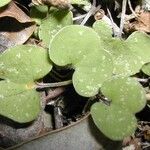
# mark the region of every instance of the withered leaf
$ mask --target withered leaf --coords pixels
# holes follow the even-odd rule
[[[32,3],[38,5],[44,4],[47,5],[57,7],[63,9],[69,8],[70,2],[69,0],[32,0]]]
[[[149,33],[150,33],[150,12],[143,12],[145,11],[141,12],[140,16],[139,16],[137,21],[133,22],[133,28],[136,30],[143,31]]]
[[[2,34],[0,34],[0,54],[8,48],[14,45],[14,43],[12,42]]]
[[[35,24],[30,17],[23,12],[14,2],[11,2],[10,4],[5,7],[0,9],[0,34],[4,36],[6,36],[4,37],[16,45],[21,44],[22,44],[27,41],[30,36],[31,36],[35,29]]]

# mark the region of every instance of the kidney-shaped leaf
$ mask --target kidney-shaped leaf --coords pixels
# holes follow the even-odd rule
[[[104,42],[108,42],[112,37],[112,27],[109,25],[107,25],[109,24],[102,20],[98,20],[93,24],[93,28],[99,35],[100,36],[104,38],[102,39],[106,41]]]
[[[76,90],[79,94],[83,96],[90,97],[95,95],[99,92],[99,88],[100,88],[103,82],[112,76],[113,67],[112,60],[110,56],[107,52],[100,50],[96,50],[98,51],[93,51],[93,52],[85,56],[81,61],[76,67],[75,72],[73,75],[73,84]]]
[[[121,140],[128,136],[132,135],[135,131],[137,126],[137,122],[135,116],[126,109],[122,109],[121,107],[113,105],[109,106],[106,105],[102,103],[95,103],[91,108],[91,114],[95,124],[101,131],[103,133],[108,137],[113,140]]]
[[[71,64],[75,70],[75,72],[73,76],[73,83],[77,92],[81,95],[83,96],[87,96],[88,97],[93,96],[98,93],[98,91],[102,83],[107,79],[111,77],[113,68],[112,61],[110,57],[109,53],[106,52],[103,47],[103,43],[97,33],[91,28],[83,26],[77,25],[71,25],[66,27],[65,27],[61,30],[55,36],[51,41],[49,51],[51,60],[56,64],[60,66],[63,66]]]
[[[112,79],[105,82],[104,83],[101,88],[102,93],[109,99],[111,100],[113,104],[117,105],[123,109],[129,109],[130,112],[133,113],[139,112],[145,106],[146,102],[146,94],[143,88],[139,83],[139,82],[132,78],[122,77],[114,77],[116,78],[112,78]]]
[[[46,47],[50,47],[49,46],[50,41],[55,34],[62,28],[67,25],[71,25],[72,24],[72,20],[73,16],[71,12],[72,11],[64,10],[52,9],[48,17],[42,21],[41,25],[39,29],[39,37],[43,42]]]
[[[150,53],[149,49],[150,45],[150,37],[146,34],[142,32],[134,32],[134,33],[130,35],[128,39],[124,41],[117,38],[112,38],[111,33],[112,35],[112,30],[110,26],[105,23],[104,21],[99,21],[99,20],[94,23],[93,28],[99,35],[104,42],[105,44],[105,48],[108,52],[112,54],[112,56],[114,64],[114,69],[113,73],[116,75],[121,75],[128,76],[136,74],[141,68],[145,63],[150,62]]]
[[[29,122],[35,119],[37,116],[40,110],[40,97],[36,90],[32,88],[28,88],[27,85],[23,84],[16,84],[12,82],[5,81],[1,81],[0,84],[1,89],[0,90],[0,114],[11,119],[21,123],[28,122]]]
[[[106,49],[111,53],[114,64],[114,68],[113,73],[116,75],[121,75],[128,76],[136,74],[141,68],[143,64],[142,63],[140,60],[140,59],[136,54],[135,52],[131,51],[130,46],[129,48],[128,44],[121,40],[116,38],[112,38],[109,42],[105,44]]]
[[[142,68],[142,71],[149,76],[150,76],[150,63],[145,64]]]
[[[2,7],[6,5],[12,1],[10,0],[1,0],[0,3],[0,7]]]
[[[48,6],[44,5],[34,5],[36,6],[32,6],[30,9],[30,16],[39,26],[41,23],[42,19],[43,19],[47,16],[48,10]]]
[[[23,83],[27,83],[31,81],[34,81],[41,78],[45,75],[50,71],[52,67],[49,61],[47,51],[44,49],[40,47],[28,45],[19,45],[21,46],[16,46],[9,49],[2,54],[0,56],[0,78],[4,79],[8,79],[14,82]]]
[[[40,97],[38,93],[36,92],[35,87],[34,81],[41,78],[45,75],[51,70],[52,66],[49,61],[47,53],[48,52],[44,49],[36,46],[22,45],[20,46],[16,46],[11,48],[4,52],[0,55],[0,78],[5,79],[5,80],[0,81],[0,114],[13,120],[22,123],[31,121],[37,117],[38,113],[40,110]]]
[[[137,31],[133,33],[128,37],[128,40],[127,38],[126,42],[129,46],[131,50],[132,51],[139,57],[140,61],[141,64],[142,62],[142,65],[146,63],[150,62],[150,35],[149,37],[146,33]]]

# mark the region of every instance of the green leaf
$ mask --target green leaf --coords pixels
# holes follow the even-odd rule
[[[0,7],[2,7],[6,5],[12,1],[10,0],[1,0],[0,3]]]
[[[92,29],[88,27],[77,25],[71,25],[66,27],[65,27],[58,33],[55,36],[52,40],[49,47],[49,51],[51,60],[55,62],[58,66],[64,66],[70,64],[71,64],[74,66],[78,63],[84,58],[85,58],[87,54],[91,53],[94,51],[99,50],[100,44],[100,39],[96,32]]]
[[[44,49],[40,47],[28,45],[19,45],[21,46],[16,46],[9,49],[2,54],[0,56],[0,78],[4,79],[8,79],[12,81],[12,82],[21,83],[27,83],[41,78],[45,75],[51,70],[52,66],[49,61],[47,51]]]
[[[130,47],[129,46],[126,42],[116,38],[110,39],[108,43],[105,43],[105,48],[112,56],[114,64],[114,68],[113,72],[115,75],[119,75],[128,76],[133,75],[137,73],[138,73],[141,68],[142,64],[143,65],[141,60],[140,59],[136,54],[135,52],[131,51]]]
[[[107,42],[112,38],[112,29],[110,25],[107,25],[109,24],[102,20],[97,20],[93,25],[93,29],[97,32],[100,37],[103,37],[103,39],[106,43]]]
[[[22,123],[29,122],[35,119],[37,116],[40,110],[40,97],[35,88],[35,84],[34,81],[43,77],[44,76],[51,70],[52,66],[48,58],[47,51],[44,49],[36,46],[26,45],[19,45],[21,46],[16,46],[9,49],[0,55],[0,78],[5,79],[5,80],[0,81],[0,114],[13,120]]]
[[[135,116],[128,111],[128,109],[123,109],[120,107],[114,105],[108,106],[102,103],[95,103],[91,108],[91,114],[95,124],[101,131],[102,132],[108,137],[113,140],[122,140],[126,137],[132,135],[135,131],[137,126],[137,122]]]
[[[146,104],[146,94],[144,89],[139,82],[132,78],[126,77],[116,77],[104,82],[104,83],[101,88],[101,92],[109,99],[112,101],[112,104],[117,105],[123,109],[130,109],[128,110],[132,113],[136,113],[143,109]]]
[[[100,87],[102,83],[106,80],[111,77],[113,68],[112,60],[111,59],[109,53],[106,52],[103,47],[103,43],[97,33],[91,28],[83,26],[77,25],[72,25],[65,27],[57,33],[53,39],[50,44],[49,51],[50,57],[53,62],[59,66],[63,66],[70,65],[70,63],[75,70],[75,72],[73,76],[73,84],[75,88],[75,89],[80,95],[89,97],[94,95],[97,94]]]
[[[140,32],[136,32],[131,35],[130,36],[126,41],[121,40],[117,38],[113,38],[112,35],[112,28],[105,22],[101,20],[97,20],[93,25],[93,28],[98,34],[105,44],[104,45],[105,49],[112,55],[112,57],[114,64],[114,68],[113,73],[116,75],[120,75],[129,76],[138,73],[142,66],[145,62],[149,61],[150,57],[148,49],[149,45],[146,44],[149,43],[150,43],[149,38],[146,34]],[[144,49],[145,53],[143,53],[142,47],[144,47]],[[140,39],[138,40],[136,42],[136,39]]]
[[[49,46],[50,41],[53,37],[59,30],[65,26],[70,25],[73,23],[72,19],[73,17],[72,12],[67,10],[64,10],[52,9],[48,17],[42,21],[41,26],[39,28],[39,37],[43,42],[46,47],[50,47]]]
[[[101,50],[97,50],[95,51],[94,51],[81,60],[81,62],[77,65],[75,69],[75,73],[73,75],[73,84],[76,90],[79,94],[83,96],[90,97],[96,95],[99,91],[99,89],[104,81],[111,77],[113,69],[112,60],[110,56],[107,52]]]
[[[37,93],[35,89],[30,89],[24,84],[18,84],[11,82],[5,81],[1,81],[0,84],[1,89],[0,90],[0,114],[11,119],[21,123],[28,122],[29,122],[35,119],[37,116],[40,110],[40,97],[38,93]]]
[[[138,63],[142,64],[142,65],[146,63],[150,62],[150,35],[149,37],[146,33],[137,31],[133,33],[132,33],[125,42],[126,42],[129,47],[130,47],[131,51],[137,55],[140,61]]]
[[[84,5],[88,5],[89,4],[89,0],[71,0],[71,4]]]
[[[47,16],[48,10],[48,6],[44,5],[40,5],[36,6],[32,6],[30,9],[30,16],[39,26],[41,23],[42,19],[43,19]]]
[[[149,76],[150,76],[150,63],[145,64],[142,68],[142,71]]]

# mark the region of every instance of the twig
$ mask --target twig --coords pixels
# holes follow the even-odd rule
[[[52,88],[64,86],[71,84],[72,84],[72,80],[69,80],[60,82],[50,83],[40,83],[36,82],[37,86],[35,87],[38,89],[48,88]]]
[[[93,2],[91,8],[88,13],[87,13],[85,17],[81,23],[80,25],[85,25],[85,24],[90,17],[97,11],[99,10],[101,6],[99,4],[96,8],[96,0],[93,0]]]
[[[123,0],[122,5],[122,11],[121,15],[120,28],[120,32],[118,33],[118,37],[121,38],[122,36],[123,29],[124,25],[125,16],[126,10],[127,0]]]
[[[131,2],[132,1],[128,0],[128,4],[131,11],[134,16],[137,17],[136,13],[135,12],[132,7]]]
[[[135,79],[139,82],[145,83],[149,81],[149,77],[148,79],[144,79],[135,77],[134,79]]]
[[[113,30],[114,36],[117,36],[119,31],[119,27],[114,23],[112,16],[108,8],[107,7],[107,11],[110,18],[111,24]]]
[[[150,101],[150,93],[146,94],[146,97],[147,101]]]
[[[96,0],[93,0],[92,5],[96,7]]]
[[[81,15],[73,18],[73,21],[79,20],[86,17],[87,14],[83,14],[85,15]]]
[[[48,94],[45,98],[44,100],[46,101],[46,105],[48,103],[53,99],[57,97],[62,94],[65,90],[65,87],[59,87],[55,89],[48,92]]]
[[[55,125],[55,129],[59,129],[59,128],[63,127],[63,115],[61,109],[61,107],[57,106],[55,107],[54,108],[54,119]]]
[[[89,12],[88,12],[83,20],[80,25],[85,25],[85,24],[90,17],[95,11],[96,8],[93,6],[92,6]]]

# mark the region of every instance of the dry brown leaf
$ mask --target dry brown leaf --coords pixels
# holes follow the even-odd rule
[[[21,23],[23,23],[32,22],[31,18],[24,13],[14,2],[12,2],[8,5],[6,6],[8,7],[4,7],[0,9],[0,18],[5,17],[12,17],[19,21]]]
[[[25,14],[14,2],[11,2],[8,6],[1,9],[0,10],[0,34],[6,37],[10,41],[16,45],[21,44],[22,44],[31,36],[35,29],[35,24],[30,17]]]
[[[143,12],[145,11],[141,12],[137,20],[138,21],[136,21],[132,23],[133,24],[132,28],[136,30],[143,31],[149,33],[150,33],[150,12]]]
[[[38,5],[45,4],[50,6],[54,6],[59,8],[63,8],[64,9],[69,8],[70,2],[70,0],[32,0],[32,3]]]
[[[5,35],[0,34],[0,55],[2,53],[8,48],[14,45],[14,43],[10,41],[9,40],[9,39],[4,36]]]

